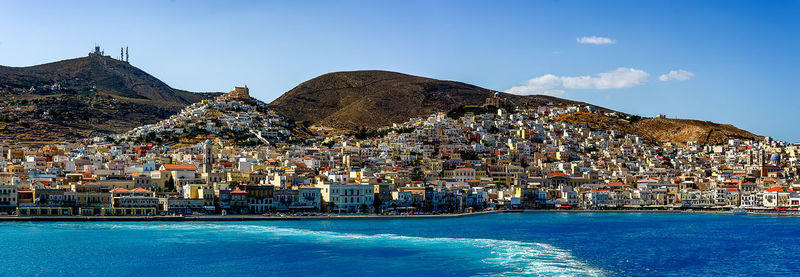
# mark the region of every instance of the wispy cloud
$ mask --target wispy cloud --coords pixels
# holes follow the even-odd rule
[[[647,81],[648,73],[642,70],[631,68],[620,67],[614,70],[597,74],[593,76],[562,77],[563,87],[573,89],[614,89],[631,87],[641,85]]]
[[[527,80],[522,86],[515,86],[505,91],[508,93],[522,95],[538,94],[542,95],[561,96],[565,95],[565,91],[557,89],[561,84],[561,77],[550,74],[545,74],[545,75]]]
[[[576,39],[578,43],[584,44],[605,45],[610,44],[614,44],[617,42],[616,41],[610,38],[604,37],[592,36],[586,37],[588,36],[584,36]]]
[[[693,77],[694,73],[688,71],[682,70],[671,70],[669,73],[663,74],[658,77],[659,81],[669,81],[673,80],[682,81],[687,80]]]
[[[598,90],[615,89],[632,87],[641,85],[647,82],[649,74],[643,70],[621,67],[614,70],[589,76],[558,76],[551,74],[547,74],[527,80],[523,85],[513,87],[505,91],[508,93],[522,95],[538,94],[547,95],[562,96],[567,93],[562,89],[594,89]]]

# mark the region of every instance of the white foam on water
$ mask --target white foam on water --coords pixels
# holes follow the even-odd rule
[[[471,258],[477,254],[484,255],[479,259],[483,264],[499,268],[503,271],[496,274],[486,273],[490,276],[604,276],[604,272],[577,259],[568,251],[548,244],[517,241],[510,240],[436,237],[432,238],[424,237],[407,236],[392,234],[377,234],[373,235],[310,230],[304,229],[242,224],[211,224],[170,223],[166,224],[114,224],[103,228],[137,229],[187,231],[199,231],[249,233],[263,234],[282,239],[341,245],[352,245],[375,244],[381,247],[440,251],[445,254],[463,258]]]

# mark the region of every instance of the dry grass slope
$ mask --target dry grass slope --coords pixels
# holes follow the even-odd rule
[[[672,142],[684,144],[694,141],[706,144],[721,144],[726,143],[729,138],[748,139],[756,139],[760,137],[747,131],[735,127],[729,124],[720,124],[706,121],[683,119],[660,119],[654,118],[640,121],[635,123],[634,126],[636,133],[640,136],[663,142]],[[705,140],[708,136],[708,141]],[[711,134],[709,138],[709,131]]]
[[[438,112],[447,112],[463,105],[482,105],[495,91],[460,82],[439,80],[393,72],[372,70],[368,71],[334,72],[317,77],[302,83],[269,104],[278,112],[302,124],[337,129],[353,130],[364,127],[372,129],[406,121],[412,117],[425,116]],[[535,106],[549,103],[558,104],[588,104],[547,96],[518,96],[503,93],[513,104]],[[601,110],[607,110],[600,107],[595,107]]]
[[[680,144],[686,144],[692,141],[711,144],[721,144],[727,142],[727,138],[752,139],[756,139],[760,137],[744,130],[739,129],[729,124],[721,124],[705,121],[682,119],[660,119],[656,118],[646,119],[633,123],[618,118],[614,118],[598,114],[579,112],[560,116],[558,119],[564,121],[574,124],[584,124],[594,130],[606,130],[613,129],[629,134],[634,134],[644,138],[651,142],[670,142]]]
[[[155,122],[177,112],[188,104],[202,100],[214,94],[199,94],[171,88],[163,82],[130,64],[107,57],[90,56],[29,67],[0,67],[0,105],[3,110],[0,126],[4,131],[0,136],[0,141],[17,144],[71,140],[106,134],[126,131],[137,126]],[[58,90],[48,89],[56,83],[62,88]]]

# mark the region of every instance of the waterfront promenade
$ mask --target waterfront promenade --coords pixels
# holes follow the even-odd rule
[[[285,220],[289,221],[294,220],[358,220],[381,219],[402,219],[409,218],[418,219],[449,218],[475,216],[502,212],[504,211],[487,211],[480,212],[457,214],[421,215],[336,215],[314,216],[288,216],[236,215],[197,215],[175,216],[0,216],[0,221],[101,221],[201,221],[278,221]]]
[[[567,213],[571,214],[590,213],[617,213],[640,214],[732,214],[731,211],[693,210],[577,210],[510,210],[488,211],[470,213],[454,214],[422,215],[337,215],[303,216],[288,215],[284,216],[240,215],[223,215],[149,216],[7,216],[0,216],[0,221],[24,221],[47,222],[94,221],[98,222],[109,221],[151,221],[180,222],[203,221],[285,221],[308,220],[344,220],[399,219],[431,219],[454,218],[484,215],[498,213]],[[786,212],[749,211],[748,215],[759,215],[780,216],[799,217],[800,213]]]

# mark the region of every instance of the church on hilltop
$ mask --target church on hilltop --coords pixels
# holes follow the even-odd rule
[[[497,107],[502,107],[506,105],[507,103],[507,99],[500,94],[499,92],[495,92],[492,96],[485,99],[484,107],[490,106]]]
[[[229,92],[227,96],[230,98],[235,99],[248,99],[250,98],[249,93],[249,89],[247,86],[241,87],[235,86],[233,90]]]

